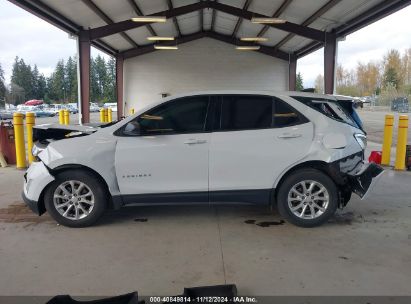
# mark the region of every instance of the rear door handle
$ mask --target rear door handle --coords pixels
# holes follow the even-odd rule
[[[302,136],[302,134],[290,133],[284,133],[280,135],[279,134],[278,138],[285,139],[293,138],[297,138]]]
[[[188,140],[184,142],[184,144],[191,145],[199,144],[203,144],[207,143],[207,140],[190,139],[189,139]]]

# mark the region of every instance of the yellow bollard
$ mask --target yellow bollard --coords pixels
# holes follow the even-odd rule
[[[108,108],[105,108],[104,111],[104,122],[107,123],[108,121]]]
[[[391,149],[393,133],[394,119],[394,115],[392,114],[388,114],[385,116],[384,135],[383,140],[382,157],[381,164],[384,165],[390,165]]]
[[[104,108],[100,110],[100,122],[103,123],[104,123],[104,115],[105,109]]]
[[[65,111],[64,109],[64,123],[65,125],[69,125],[70,123],[70,111],[66,109]]]
[[[28,154],[27,152],[28,157],[28,161],[30,165],[34,160],[34,156],[32,155],[33,141],[33,127],[35,124],[35,114],[31,112],[27,112],[29,113],[26,113],[26,122],[27,146]]]
[[[65,124],[64,119],[64,111],[62,108],[61,111],[60,109],[58,113],[59,119],[59,124],[65,125],[63,124]]]
[[[110,122],[111,124],[112,120],[112,110],[113,109],[109,108],[107,110],[107,122]]]
[[[134,108],[131,108],[130,111],[130,115],[133,115],[135,112]]]
[[[16,111],[13,115],[14,134],[15,138],[16,161],[16,165],[17,169],[22,169],[26,167],[25,141],[24,140],[23,114]]]
[[[405,166],[406,148],[407,143],[408,123],[408,115],[399,115],[398,134],[397,144],[396,155],[395,165],[394,169],[397,170],[405,170]]]

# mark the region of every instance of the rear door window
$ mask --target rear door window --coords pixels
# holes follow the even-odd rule
[[[279,128],[292,126],[304,123],[308,121],[304,116],[297,111],[287,103],[281,100],[277,99],[275,101],[273,117],[274,117],[274,127]]]
[[[272,115],[273,98],[268,96],[248,95],[228,95],[223,97],[221,106],[220,129],[228,131],[260,129],[271,128],[273,119]]]

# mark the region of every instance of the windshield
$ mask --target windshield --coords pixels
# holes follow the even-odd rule
[[[320,112],[328,117],[332,118],[339,121],[346,123],[358,128],[362,129],[362,124],[361,120],[355,110],[354,106],[354,102],[349,100],[335,100],[323,98],[313,98],[309,97],[293,96],[293,98]]]

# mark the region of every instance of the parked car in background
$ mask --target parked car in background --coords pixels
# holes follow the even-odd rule
[[[45,108],[39,108],[35,109],[32,111],[35,115],[37,117],[52,117],[56,116],[56,113],[52,111],[49,111],[47,107],[43,107]]]
[[[13,112],[8,110],[0,110],[0,120],[8,120],[13,118]]]
[[[104,103],[104,108],[112,108],[110,109],[114,112],[117,112],[117,103]]]
[[[97,103],[91,102],[90,105],[90,112],[99,112],[100,110],[100,108]]]
[[[53,113],[58,114],[59,111],[62,110],[66,109],[65,105],[63,104],[51,104],[48,108],[48,110],[51,112],[55,112]]]
[[[403,113],[408,113],[409,111],[409,102],[407,98],[405,97],[397,97],[399,98],[395,98],[391,103],[391,110],[396,112]]]
[[[33,162],[24,176],[24,200],[33,211],[40,215],[46,211],[59,223],[71,227],[82,227],[91,225],[99,219],[107,208],[118,208],[125,204],[192,203],[244,203],[264,205],[276,205],[281,215],[293,224],[305,227],[317,226],[325,222],[340,208],[345,208],[353,192],[364,198],[383,171],[379,165],[364,162],[364,152],[367,141],[351,99],[326,95],[296,92],[277,93],[246,91],[208,91],[169,97],[116,123],[104,127],[41,125],[34,127],[35,145],[31,153],[40,161]]]
[[[68,109],[69,110],[71,114],[77,114],[78,112],[78,107],[77,103],[69,103],[65,105],[66,109]]]
[[[19,112],[25,115],[25,113],[29,112],[33,112],[36,108],[36,106],[25,105],[23,104],[19,104],[18,106],[17,104],[16,112]]]

